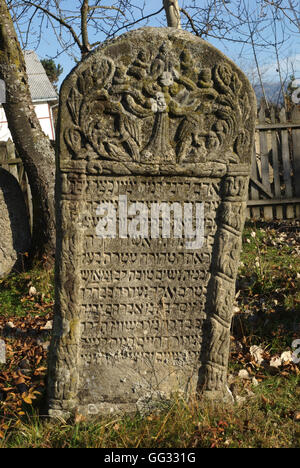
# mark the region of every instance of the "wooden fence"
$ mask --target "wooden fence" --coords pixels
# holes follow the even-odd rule
[[[258,115],[258,123],[256,129],[256,137],[255,148],[253,152],[252,169],[249,191],[248,212],[248,218],[269,220],[276,219],[287,219],[300,218],[300,106],[295,106],[288,120],[286,111],[283,107],[277,117],[273,108],[270,112],[262,105]]]
[[[273,108],[269,113],[265,107],[261,106],[258,117],[255,146],[253,150],[252,169],[249,190],[249,196],[247,217],[251,219],[262,219],[267,220],[300,218],[300,106],[295,106],[288,120],[284,107],[277,117]],[[13,143],[9,140],[8,142],[0,142],[0,167],[6,169],[16,177],[19,182],[25,198],[31,225],[32,227],[32,208],[30,187],[20,158],[16,157]]]
[[[30,226],[32,227],[33,216],[32,211],[32,201],[30,188],[23,164],[21,159],[17,157],[15,150],[15,146],[11,140],[6,141],[8,142],[0,141],[0,167],[10,172],[18,181],[22,190],[24,197],[25,201],[30,222]]]

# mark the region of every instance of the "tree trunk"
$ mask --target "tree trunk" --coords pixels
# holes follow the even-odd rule
[[[181,30],[181,26],[180,9],[178,4],[178,0],[163,0],[163,5],[165,9],[167,18],[168,27],[173,27]]]
[[[53,257],[55,250],[55,219],[54,198],[55,176],[55,155],[49,139],[43,132],[35,112],[30,93],[24,58],[7,5],[5,0],[0,0],[0,77],[6,84],[6,101],[3,105],[7,118],[8,124],[18,155],[22,159],[31,189],[33,202],[33,226],[31,258]]]

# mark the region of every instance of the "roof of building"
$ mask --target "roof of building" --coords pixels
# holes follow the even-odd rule
[[[25,60],[31,95],[33,101],[53,101],[58,99],[58,95],[48,77],[38,57],[34,51],[29,50],[24,52]]]

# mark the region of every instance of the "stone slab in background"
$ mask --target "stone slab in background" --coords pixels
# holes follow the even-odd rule
[[[253,90],[242,72],[222,54],[207,43],[187,32],[170,28],[145,28],[127,34],[101,46],[74,69],[62,86],[58,136],[56,313],[49,361],[48,391],[49,413],[53,416],[64,416],[76,411],[86,415],[141,410],[178,392],[186,397],[201,393],[213,398],[225,398],[231,321],[247,196],[256,107]],[[170,218],[171,235],[153,235],[150,212],[156,203],[184,212],[189,204],[193,207],[183,222],[193,221],[196,240],[200,240],[203,229],[203,243],[189,243],[186,232],[180,236],[178,218]],[[112,210],[104,223],[105,207]],[[111,228],[108,236],[104,233],[105,224]],[[163,227],[164,217],[158,226]]]
[[[7,171],[0,168],[0,279],[8,274],[15,268],[21,267],[22,260],[21,255],[29,251],[31,240],[28,216],[24,199],[21,189],[17,180]]]

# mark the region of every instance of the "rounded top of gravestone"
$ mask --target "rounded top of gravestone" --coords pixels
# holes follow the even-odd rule
[[[21,254],[28,252],[31,243],[29,223],[24,198],[20,187],[14,176],[4,169],[0,168],[0,278],[5,276],[11,272],[13,268],[18,266],[19,261],[21,261]]]
[[[115,173],[126,168],[129,173],[140,168],[141,173],[151,166],[165,168],[191,167],[203,164],[250,164],[256,108],[255,95],[248,80],[235,64],[210,44],[186,31],[172,28],[141,28],[104,43],[94,51],[72,71],[63,84],[61,91],[61,103],[59,123],[60,133],[59,145],[60,167],[67,167],[70,161],[78,167],[85,167],[89,173]]]

